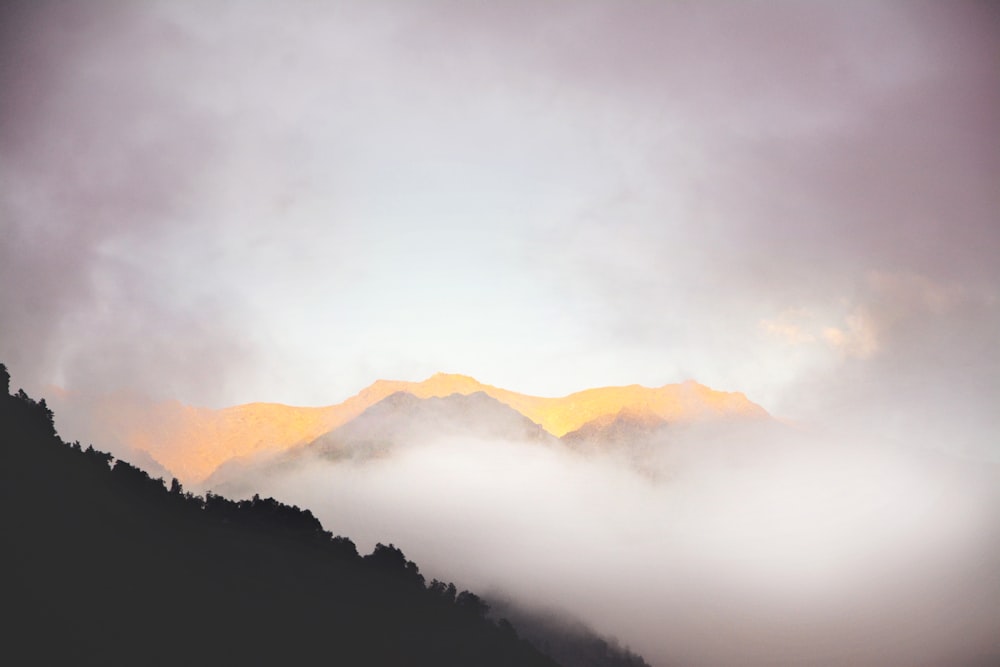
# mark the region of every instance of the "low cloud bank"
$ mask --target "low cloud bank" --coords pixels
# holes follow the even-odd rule
[[[837,439],[800,431],[696,429],[642,452],[578,453],[558,444],[461,437],[406,442],[379,459],[331,461],[309,456],[265,474],[244,473],[214,487],[238,495],[265,494],[312,509],[330,530],[352,537],[364,551],[379,541],[395,543],[429,575],[481,591],[498,589],[524,605],[565,609],[602,633],[614,635],[655,665],[784,664],[815,665],[976,664],[1000,657],[1000,475],[995,467],[971,464],[934,454]]]

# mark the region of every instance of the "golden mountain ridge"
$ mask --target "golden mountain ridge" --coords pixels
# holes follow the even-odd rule
[[[483,384],[468,376],[439,373],[421,382],[379,380],[342,403],[324,407],[296,407],[270,403],[252,403],[216,410],[187,406],[174,401],[121,410],[103,409],[99,418],[128,447],[146,452],[184,483],[201,482],[223,463],[236,458],[275,453],[307,443],[357,417],[368,408],[396,392],[407,392],[421,399],[482,392],[524,415],[558,438],[596,419],[608,419],[624,410],[633,415],[644,415],[673,423],[734,418],[768,418],[768,413],[741,393],[716,391],[692,381],[652,388],[635,385],[589,389],[556,398],[531,396]]]

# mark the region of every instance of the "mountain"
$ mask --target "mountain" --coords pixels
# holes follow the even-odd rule
[[[443,397],[420,398],[404,391],[399,391],[383,399],[352,420],[305,445],[272,454],[235,458],[223,464],[201,484],[203,488],[211,488],[230,496],[244,496],[255,492],[255,480],[303,465],[309,465],[312,457],[334,460],[350,459],[361,460],[385,457],[398,448],[457,439],[471,443],[485,441],[503,441],[558,446],[559,440],[515,410],[482,392],[467,394],[456,393]]]
[[[560,437],[596,419],[617,414],[625,410],[657,417],[665,421],[682,422],[724,418],[765,418],[769,416],[764,409],[748,400],[742,393],[717,391],[692,381],[652,388],[636,385],[588,389],[557,398],[539,397],[522,394],[480,383],[471,377],[439,373],[420,383],[378,381],[369,388],[381,391],[388,387],[424,398],[455,393],[466,394],[481,392],[511,407],[555,436]]]
[[[558,398],[531,396],[483,384],[468,376],[439,373],[421,382],[379,380],[342,403],[323,407],[295,407],[270,403],[251,403],[218,410],[188,406],[177,402],[145,402],[122,396],[110,396],[76,411],[86,413],[86,422],[70,430],[79,438],[104,440],[125,453],[143,452],[184,483],[202,482],[223,463],[236,459],[278,453],[313,441],[360,416],[367,409],[394,394],[403,392],[422,399],[481,393],[509,407],[558,438],[591,422],[626,412],[674,423],[683,423],[723,419],[767,419],[767,412],[740,393],[720,392],[691,381],[651,389],[637,385],[589,389]]]
[[[650,667],[642,657],[621,646],[612,638],[602,638],[584,623],[561,614],[535,609],[529,609],[519,606],[508,598],[499,595],[489,597],[491,613],[510,621],[526,639],[563,665],[578,667]]]
[[[575,446],[617,447],[647,441],[665,436],[669,421],[651,412],[636,411],[625,408],[616,414],[603,415],[587,422],[577,429],[564,434],[561,439],[565,443]]]
[[[327,533],[310,512],[258,497],[237,503],[209,493],[204,498],[185,493],[175,479],[170,490],[135,467],[92,448],[65,444],[55,432],[52,413],[44,401],[35,402],[22,392],[10,397],[6,369],[0,367],[0,513],[4,620],[0,625],[0,651],[5,663],[21,665],[206,665],[229,664],[476,665],[557,667],[554,662],[518,636],[510,623],[487,618],[488,607],[478,596],[437,581],[427,584],[416,566],[393,546],[378,545],[371,554],[362,558],[350,540]]]
[[[469,394],[453,394],[443,397],[419,398],[407,392],[401,391],[387,397],[344,425],[316,439],[308,448],[328,457],[353,456],[376,456],[387,452],[391,448],[409,443],[457,437],[555,443],[557,440],[536,423],[481,391]]]

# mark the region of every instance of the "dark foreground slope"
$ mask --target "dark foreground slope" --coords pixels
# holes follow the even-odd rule
[[[168,492],[163,483],[110,455],[62,442],[54,431],[50,410],[21,393],[10,397],[7,371],[0,365],[0,638],[0,664],[153,665],[488,665],[549,666],[557,664],[520,639],[508,624],[490,622],[478,597],[435,582],[427,586],[414,564],[395,548],[380,546],[370,555],[362,558],[349,540],[331,536],[308,511],[257,498],[237,503],[212,495],[203,498],[184,493],[176,482]]]

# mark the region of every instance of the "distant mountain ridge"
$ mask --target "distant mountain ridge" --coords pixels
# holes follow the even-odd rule
[[[469,376],[438,373],[421,382],[379,380],[339,404],[322,407],[296,407],[271,403],[250,403],[217,410],[188,406],[175,401],[145,404],[110,398],[92,411],[93,428],[131,450],[145,453],[184,483],[201,482],[226,461],[261,454],[274,454],[308,443],[344,425],[387,397],[400,392],[424,399],[481,393],[509,407],[557,438],[596,420],[610,420],[624,411],[633,419],[679,423],[733,419],[768,419],[768,413],[741,393],[718,391],[692,381],[652,388],[635,385],[589,389],[554,398],[527,395],[481,383]]]

